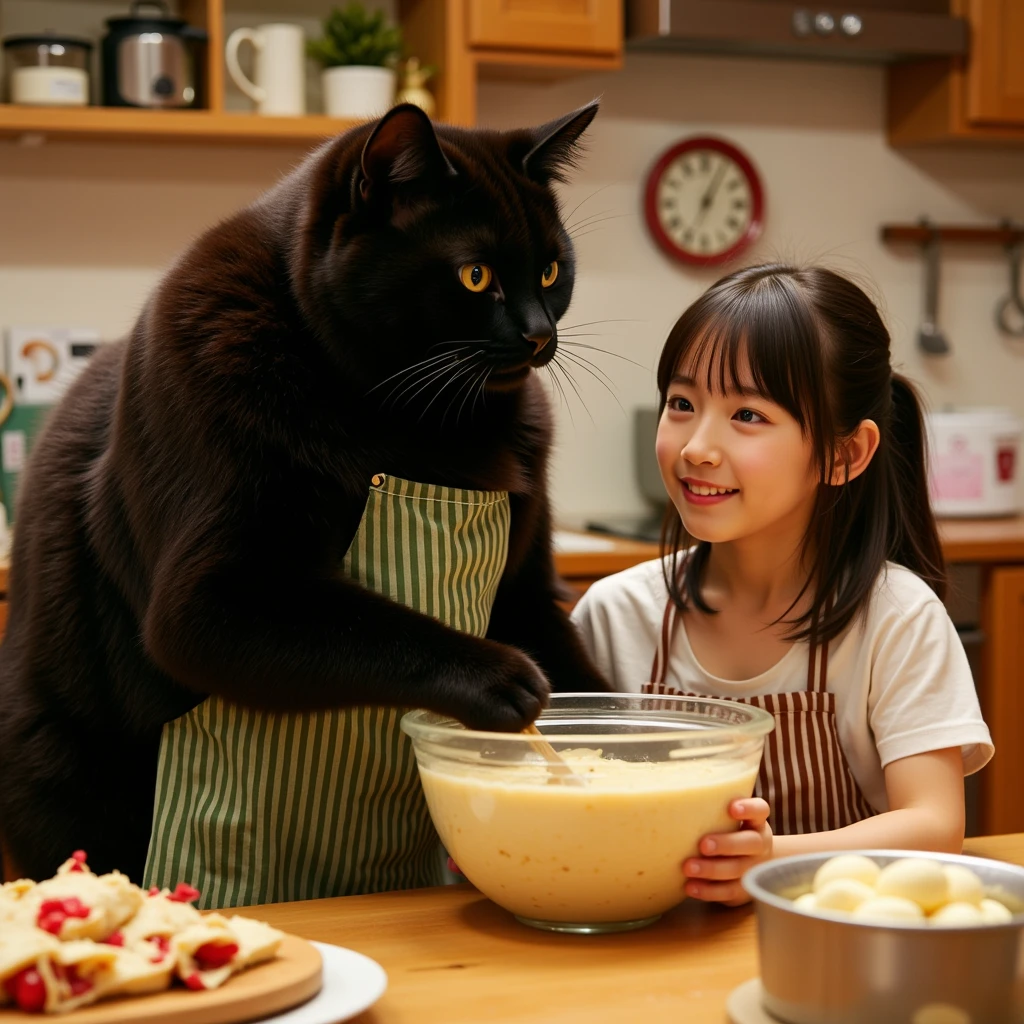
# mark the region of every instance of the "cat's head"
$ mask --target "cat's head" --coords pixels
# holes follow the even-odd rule
[[[521,387],[532,370],[549,364],[558,349],[557,324],[570,304],[575,274],[574,252],[551,186],[573,168],[580,138],[597,113],[597,101],[537,128],[503,132],[436,126],[414,105],[395,107],[345,149],[326,152],[339,165],[319,177],[307,218],[306,307],[354,384],[383,403],[419,412],[433,399],[438,410],[487,392],[513,391]]]

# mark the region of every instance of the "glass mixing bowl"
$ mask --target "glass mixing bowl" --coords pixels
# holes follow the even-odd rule
[[[402,728],[412,739],[424,792],[434,823],[447,850],[471,883],[526,924],[550,930],[583,933],[619,931],[645,926],[685,898],[682,860],[697,853],[697,841],[708,832],[733,831],[738,825],[726,812],[731,800],[752,795],[765,737],[775,725],[773,716],[758,708],[725,700],[617,694],[555,694],[536,724],[546,740],[567,762],[577,778],[569,779],[551,770],[531,735],[470,731],[454,720],[428,711],[412,711],[403,718]]]

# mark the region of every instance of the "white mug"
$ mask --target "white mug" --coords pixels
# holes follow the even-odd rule
[[[254,28],[240,28],[231,33],[226,44],[226,62],[229,73],[240,89],[257,103],[257,111],[263,115],[293,116],[305,114],[305,36],[301,26],[284,23],[271,23]],[[238,59],[239,46],[246,41],[252,43],[255,53],[255,82],[250,81],[241,70]]]

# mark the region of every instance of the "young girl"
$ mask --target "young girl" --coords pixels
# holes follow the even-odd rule
[[[742,824],[736,833],[704,836],[697,856],[684,862],[687,895],[732,904],[747,899],[739,879],[750,866],[774,856],[855,848],[912,848],[960,852],[964,829],[963,775],[978,771],[994,753],[964,651],[941,601],[947,583],[938,536],[929,504],[921,409],[912,384],[891,370],[888,334],[874,305],[858,287],[830,270],[770,265],[741,270],[719,281],[682,315],[666,342],[657,372],[662,407],[656,450],[665,487],[679,514],[664,531],[665,556],[597,582],[577,605],[573,617],[599,667],[619,690],[695,694],[748,702],[774,713],[754,799],[733,801],[729,813]]]

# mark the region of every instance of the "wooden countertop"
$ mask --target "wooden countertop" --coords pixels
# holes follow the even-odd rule
[[[972,562],[999,563],[1024,562],[1024,516],[1006,519],[989,519],[939,520],[940,537],[947,562],[954,563]],[[618,538],[603,534],[566,531],[579,541],[575,550],[557,552],[555,562],[560,575],[567,578],[594,578],[620,571],[642,561],[658,557],[658,544]],[[596,548],[589,551],[582,546],[586,537],[593,537]]]
[[[478,1024],[482,1021],[557,1024],[640,1021],[646,1024],[726,1024],[725,1003],[731,990],[758,973],[754,914],[751,908],[728,909],[689,901],[646,929],[627,934],[595,937],[554,935],[523,926],[468,885],[265,906],[251,909],[251,915],[305,938],[346,946],[375,958],[389,974],[389,989],[376,1006],[356,1019],[361,1024]],[[1024,864],[1024,834],[968,840],[964,852]]]

